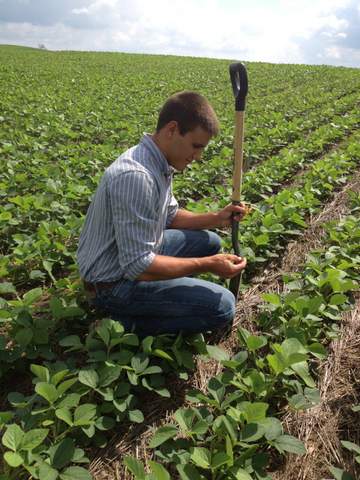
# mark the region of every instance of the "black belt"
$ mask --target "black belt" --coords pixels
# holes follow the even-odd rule
[[[118,283],[118,281],[108,282],[103,282],[91,283],[84,280],[83,279],[83,283],[85,291],[90,292],[88,293],[96,294],[98,290],[105,290],[111,288]]]

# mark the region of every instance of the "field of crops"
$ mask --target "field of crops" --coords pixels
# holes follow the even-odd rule
[[[216,109],[221,125],[220,135],[209,143],[200,162],[193,164],[174,178],[174,192],[181,206],[196,212],[219,209],[230,203],[234,122],[233,96],[228,73],[229,61],[183,57],[77,52],[55,52],[0,45],[0,277],[0,431],[1,441],[0,480],[38,479],[43,480],[129,480],[307,480],[360,478],[359,406],[360,302],[360,70],[335,67],[248,63],[249,93],[247,100],[244,155],[248,170],[244,179],[243,196],[254,208],[240,225],[241,252],[248,260],[232,335],[224,339],[177,336],[139,337],[124,332],[120,323],[99,316],[88,308],[75,261],[78,237],[88,205],[105,168],[125,149],[137,143],[144,132],[153,132],[163,100],[176,91],[190,89],[204,94]],[[229,231],[220,230],[224,251],[232,251]],[[310,433],[300,425],[312,424]],[[336,346],[344,342],[347,353]]]

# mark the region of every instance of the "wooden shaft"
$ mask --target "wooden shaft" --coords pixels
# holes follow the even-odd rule
[[[234,149],[234,158],[233,181],[233,187],[232,202],[240,202],[242,184],[243,168],[243,153],[244,131],[244,111],[235,111],[235,126]]]

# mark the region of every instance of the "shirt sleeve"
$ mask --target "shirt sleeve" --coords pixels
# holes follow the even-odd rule
[[[171,190],[170,199],[167,210],[166,227],[169,227],[174,219],[179,208],[178,202],[172,193],[172,191]]]
[[[158,221],[159,192],[155,183],[151,176],[141,171],[126,171],[110,181],[108,189],[114,224],[114,228],[119,257],[120,267],[125,272],[124,276],[130,280],[135,280],[141,273],[145,271],[155,258],[154,248],[156,241],[156,232]]]

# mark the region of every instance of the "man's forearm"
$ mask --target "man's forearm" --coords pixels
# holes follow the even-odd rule
[[[136,279],[140,281],[166,280],[171,279],[208,272],[216,275],[222,278],[232,278],[240,273],[246,266],[246,259],[233,254],[218,254],[199,258],[180,258],[160,255],[156,255],[149,267]]]
[[[188,229],[199,230],[203,229],[214,228],[218,226],[219,222],[218,214],[210,212],[206,213],[194,213],[183,209],[179,209],[176,214],[169,228],[178,229]]]
[[[152,263],[137,279],[138,280],[142,281],[163,280],[177,278],[195,274],[203,273],[209,270],[209,257],[193,258],[182,258],[160,255],[156,255]]]

